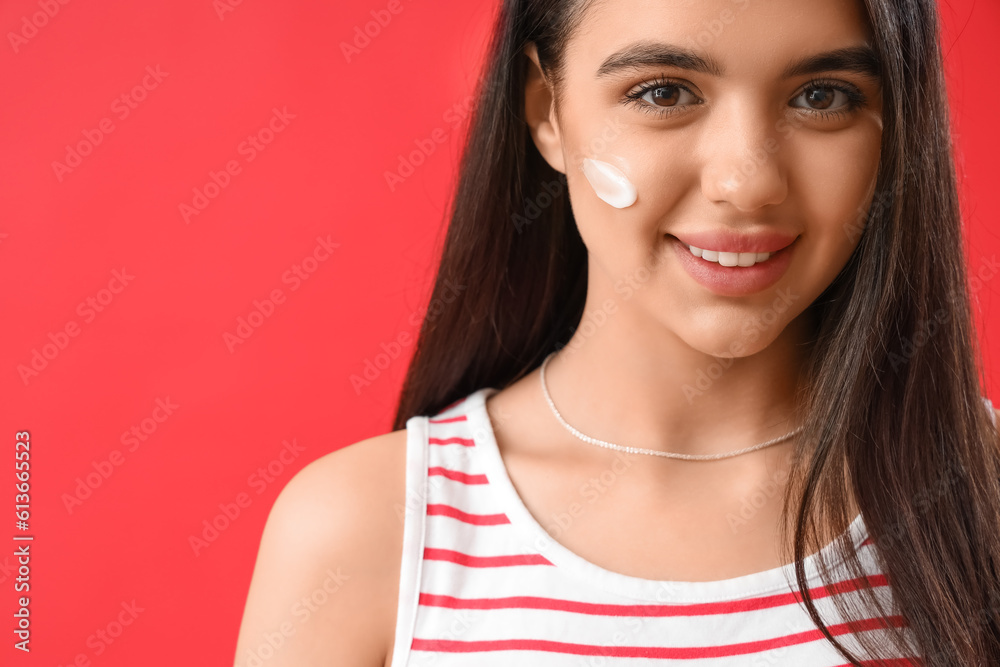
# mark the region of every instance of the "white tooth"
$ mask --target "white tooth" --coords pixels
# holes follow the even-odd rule
[[[729,267],[736,266],[738,262],[738,253],[730,252],[718,252],[718,261],[721,265]]]
[[[705,260],[717,263],[723,266],[732,267],[736,266],[745,267],[753,266],[757,263],[765,261],[770,257],[771,253],[767,252],[759,253],[740,253],[708,250],[695,247],[696,246],[687,246],[692,254]]]

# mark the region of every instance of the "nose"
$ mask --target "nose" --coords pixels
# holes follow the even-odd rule
[[[776,128],[778,120],[762,108],[754,111],[745,102],[732,105],[728,110],[719,109],[703,135],[707,144],[702,171],[702,191],[712,203],[727,202],[742,212],[749,212],[782,202],[787,197],[787,178],[781,158],[781,134]]]

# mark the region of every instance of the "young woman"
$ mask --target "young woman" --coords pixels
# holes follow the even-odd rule
[[[974,336],[953,165],[934,0],[768,0],[504,0],[480,88],[435,288],[400,400],[393,431],[337,451],[307,466],[283,490],[266,525],[237,648],[238,666],[611,665],[1000,665],[1000,452]]]

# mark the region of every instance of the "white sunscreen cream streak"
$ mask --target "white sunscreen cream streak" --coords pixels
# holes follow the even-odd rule
[[[598,197],[615,208],[624,208],[632,205],[637,200],[637,192],[635,187],[621,170],[609,163],[585,157],[583,161],[583,171]]]

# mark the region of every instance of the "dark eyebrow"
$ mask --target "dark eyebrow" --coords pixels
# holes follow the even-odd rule
[[[692,51],[671,44],[649,41],[640,41],[629,45],[617,51],[603,61],[597,71],[597,78],[606,77],[622,71],[634,70],[649,66],[667,66],[710,74],[717,77],[725,76],[725,68],[711,57],[704,57]],[[881,69],[876,52],[866,44],[811,55],[799,61],[789,64],[781,74],[783,79],[829,71],[850,71],[876,80],[880,79]]]

